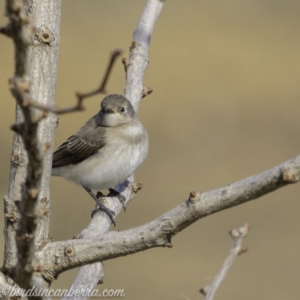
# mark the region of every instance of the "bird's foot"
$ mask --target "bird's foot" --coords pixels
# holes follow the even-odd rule
[[[115,213],[104,205],[100,200],[97,192],[97,197],[99,200],[97,202],[98,207],[94,210],[93,209],[91,217],[93,218],[96,213],[100,211],[104,212],[110,219],[112,223],[112,225],[113,223],[115,227],[116,225],[116,224],[114,220]]]
[[[103,195],[99,192],[98,191],[97,196],[94,194],[90,188],[83,186],[83,187],[89,194],[94,200],[97,203],[98,207],[92,213],[92,218],[94,217],[95,213],[96,213],[101,210],[103,212],[109,217],[112,223],[116,226],[114,219],[114,217],[115,213],[104,205],[100,200]]]
[[[110,190],[109,188],[109,192],[110,192],[108,196],[113,197],[117,197],[121,204],[124,211],[126,211],[126,207],[125,204],[126,199],[122,194],[115,190],[111,188]]]
[[[105,196],[104,195],[102,192],[98,191],[96,195],[96,196],[99,200],[100,198]]]

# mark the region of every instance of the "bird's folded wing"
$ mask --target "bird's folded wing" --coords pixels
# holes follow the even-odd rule
[[[99,149],[104,146],[104,141],[100,142],[98,139],[97,141],[89,140],[89,138],[78,137],[77,135],[73,135],[64,142],[53,154],[52,168],[64,166],[70,164],[74,164],[78,163],[82,161],[93,154]]]

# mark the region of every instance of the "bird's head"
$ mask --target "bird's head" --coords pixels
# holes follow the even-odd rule
[[[101,126],[105,126],[110,127],[117,126],[128,122],[136,118],[136,114],[132,105],[124,96],[116,94],[112,94],[107,96],[102,100],[101,104],[101,108],[98,114],[99,116],[99,122]]]

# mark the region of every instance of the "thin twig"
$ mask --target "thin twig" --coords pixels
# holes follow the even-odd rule
[[[117,58],[122,55],[122,49],[117,48],[112,51],[107,68],[101,83],[98,88],[90,92],[85,93],[77,92],[75,94],[77,98],[77,102],[74,106],[66,108],[51,107],[38,103],[30,98],[29,96],[24,99],[22,105],[27,107],[28,106],[36,108],[41,110],[45,112],[50,112],[58,114],[63,114],[75,112],[84,110],[83,101],[85,99],[96,95],[101,93],[106,95],[107,90],[106,88],[109,77],[112,71],[113,66]]]
[[[123,51],[122,49],[118,48],[116,48],[116,49],[112,51],[109,62],[104,76],[102,82],[99,87],[93,91],[85,93],[76,92],[78,93],[76,93],[79,103],[80,103],[86,98],[96,95],[100,93],[106,94],[107,93],[106,88],[107,83],[112,70],[112,68],[117,58],[122,55]]]
[[[199,292],[205,296],[205,300],[212,300],[218,288],[236,259],[239,255],[245,253],[247,250],[247,248],[243,247],[242,244],[244,237],[246,237],[249,231],[249,226],[250,225],[246,224],[241,227],[240,228],[231,230],[229,233],[233,240],[232,246],[229,254],[218,273],[211,284],[201,289]]]
[[[0,29],[0,34],[2,34],[10,38],[12,38],[12,33],[10,24],[6,25],[8,26],[2,27]]]

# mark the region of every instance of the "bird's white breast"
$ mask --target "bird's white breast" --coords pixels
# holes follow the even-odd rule
[[[123,130],[119,130],[116,136],[116,132],[108,133],[107,140],[107,144],[96,153],[80,163],[57,168],[56,173],[55,175],[61,176],[70,181],[91,189],[100,190],[112,188],[123,181],[136,171],[136,170],[144,160],[146,158],[148,151],[148,139],[147,134],[142,124],[140,123],[141,126],[130,126]]]

